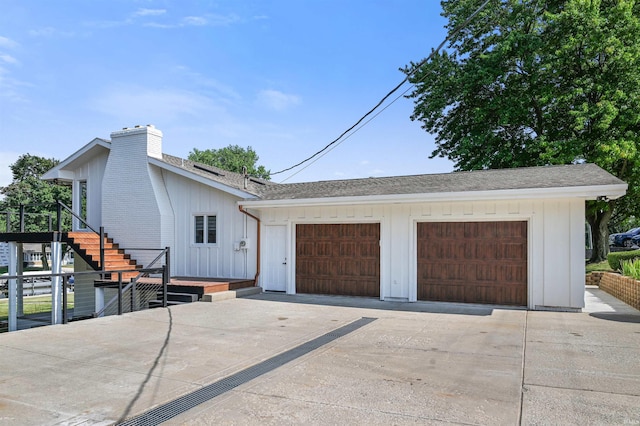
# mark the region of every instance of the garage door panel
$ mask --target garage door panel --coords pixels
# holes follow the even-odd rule
[[[480,264],[476,266],[476,281],[497,281],[497,273],[496,268],[485,264]]]
[[[296,291],[300,293],[333,294],[380,297],[380,224],[373,224],[300,224],[296,226]],[[314,249],[305,248],[310,244]]]
[[[356,246],[357,246],[355,242],[340,242],[339,245],[339,254],[340,256],[349,257],[354,257],[357,255],[356,250]]]
[[[472,222],[466,223],[456,222],[440,223],[424,222],[417,225],[417,261],[418,300],[428,300],[516,305],[527,305],[527,222]]]

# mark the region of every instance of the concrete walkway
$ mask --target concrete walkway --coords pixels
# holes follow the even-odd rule
[[[166,424],[600,424],[640,424],[640,313],[597,289],[588,289],[585,313],[538,312],[482,306],[430,303],[389,303],[369,299],[268,294],[211,303],[199,303],[3,334],[0,338],[0,424],[49,425],[113,424],[207,387],[224,378],[271,359],[365,316],[375,320],[234,388],[170,419]]]

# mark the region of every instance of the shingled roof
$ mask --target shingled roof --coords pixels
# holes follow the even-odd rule
[[[594,164],[567,165],[487,170],[433,174],[326,181],[272,185],[260,187],[259,197],[263,200],[273,200],[321,198],[419,194],[532,189],[626,185],[624,182]]]
[[[232,172],[208,165],[173,156],[167,154],[163,154],[162,162],[175,167],[178,167],[189,172],[207,179],[212,180],[235,189],[255,195],[259,194],[263,191],[264,187],[278,185],[269,181],[253,177],[248,177],[246,189],[244,175],[238,173]]]

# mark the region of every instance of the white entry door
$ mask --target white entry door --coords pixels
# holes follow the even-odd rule
[[[286,291],[286,266],[287,262],[286,253],[286,226],[279,226],[266,226],[265,239],[265,255],[264,274],[261,283],[264,291]]]

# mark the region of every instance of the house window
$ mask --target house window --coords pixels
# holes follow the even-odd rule
[[[217,215],[196,215],[194,218],[194,242],[197,244],[217,244]]]
[[[81,220],[78,221],[78,229],[87,229],[86,220],[87,222],[87,181],[83,180],[78,183],[79,201],[79,207],[77,211]]]

